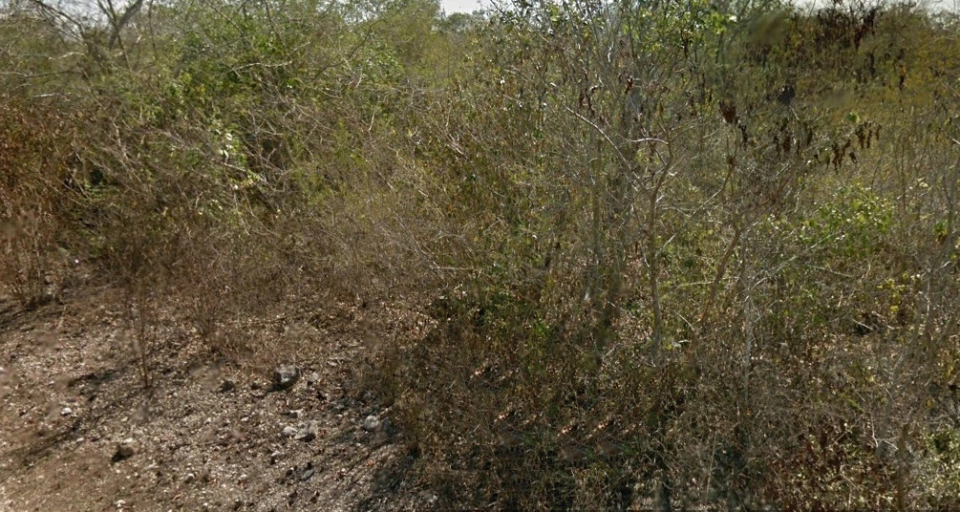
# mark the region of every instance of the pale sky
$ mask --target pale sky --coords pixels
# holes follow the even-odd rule
[[[481,1],[486,5],[486,0],[440,0],[442,7],[447,14],[451,14],[457,12],[463,12],[468,13],[481,8]],[[958,5],[960,5],[960,0],[920,0],[921,5],[927,5],[933,8],[946,8],[949,10],[958,11]],[[801,5],[809,4],[820,5],[829,5],[832,3],[828,0],[797,0],[797,3]],[[872,2],[867,3],[872,5]]]
[[[469,13],[480,8],[480,0],[441,0],[442,7],[447,14],[451,14],[457,12],[462,12]]]

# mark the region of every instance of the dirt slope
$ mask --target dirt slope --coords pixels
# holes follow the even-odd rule
[[[369,337],[369,315],[382,315],[388,310],[341,304],[327,311],[302,305],[294,313],[252,320],[246,325],[244,349],[216,353],[179,319],[173,307],[159,309],[148,364],[155,383],[149,390],[144,387],[120,297],[108,288],[75,293],[31,312],[21,310],[9,297],[0,300],[0,511],[324,510],[430,509],[431,494],[411,488],[404,469],[413,461],[402,452],[402,433],[392,426],[373,393],[356,384]],[[279,363],[294,364],[300,371],[300,379],[289,389],[275,390],[271,370]],[[391,324],[402,330],[403,319]]]

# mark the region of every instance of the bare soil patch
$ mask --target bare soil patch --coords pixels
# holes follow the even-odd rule
[[[77,292],[32,311],[22,311],[10,297],[0,300],[0,511],[207,510],[381,510],[429,507],[431,495],[415,489],[404,472],[414,460],[402,447],[402,432],[389,422],[389,412],[361,382],[371,382],[369,359],[371,337],[398,335],[415,327],[416,317],[384,304],[300,304],[286,312],[244,322],[243,343],[221,343],[219,349],[186,326],[174,305],[159,307],[148,362],[154,386],[144,388],[119,294],[108,287]],[[289,389],[274,390],[270,373],[279,364],[296,365],[301,377]]]

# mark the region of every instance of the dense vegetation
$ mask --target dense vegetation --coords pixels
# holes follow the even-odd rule
[[[131,319],[145,338],[139,349],[144,380],[149,385],[149,301],[168,296],[184,306],[216,349],[243,356],[242,337],[226,345],[217,334],[279,299],[319,293],[407,300],[435,320],[423,339],[382,339],[369,373],[405,434],[417,476],[450,506],[512,508],[858,508],[957,508],[960,504],[958,253],[960,246],[960,22],[909,4],[838,3],[817,10],[773,2],[522,0],[473,15],[444,15],[432,0],[176,0],[118,5],[106,0],[81,7],[44,0],[0,1],[0,282],[28,309],[72,286],[78,262],[127,292]]]

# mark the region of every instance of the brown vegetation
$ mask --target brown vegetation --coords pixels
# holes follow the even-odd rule
[[[6,41],[0,98],[0,220],[4,228],[0,272],[9,292],[27,309],[60,297],[79,261],[123,292],[128,321],[142,338],[137,347],[143,385],[151,386],[152,305],[163,299],[177,303],[215,352],[239,360],[253,352],[242,325],[283,301],[318,295],[367,303],[397,300],[432,317],[428,333],[371,339],[359,382],[375,387],[404,433],[421,484],[438,491],[444,507],[555,508],[907,508],[956,506],[956,416],[958,204],[957,131],[960,34],[954,18],[905,5],[836,4],[816,11],[741,3],[521,2],[479,16],[443,16],[431,1],[318,3],[186,0],[104,13],[110,24],[83,21],[42,1],[7,6],[0,17],[0,39]],[[392,332],[384,322],[370,332]]]

